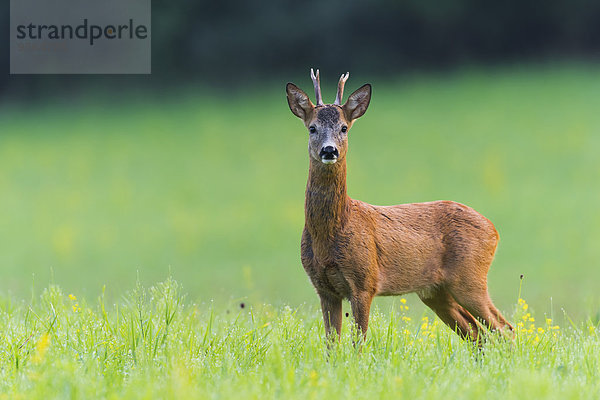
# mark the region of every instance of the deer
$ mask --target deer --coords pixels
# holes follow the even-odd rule
[[[343,90],[350,73],[341,74],[334,104],[324,104],[321,92],[319,71],[310,70],[317,104],[312,103],[307,94],[291,82],[286,85],[287,100],[291,112],[302,120],[308,132],[309,169],[305,197],[305,223],[301,240],[301,262],[320,299],[326,337],[340,340],[342,323],[342,300],[349,300],[358,335],[366,339],[371,305],[375,296],[393,296],[414,293],[449,327],[464,339],[479,343],[487,332],[513,331],[513,327],[493,304],[487,289],[487,274],[495,254],[499,236],[493,224],[472,208],[454,201],[437,201],[386,206],[373,205],[348,197],[346,179],[349,130],[357,119],[364,115],[370,103],[372,92],[371,84],[362,85],[342,104]]]

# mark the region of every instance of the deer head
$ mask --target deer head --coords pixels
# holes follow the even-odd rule
[[[309,132],[309,154],[312,159],[322,164],[333,164],[345,158],[348,146],[348,132],[355,120],[363,115],[367,110],[371,97],[371,84],[365,84],[351,94],[346,102],[342,105],[343,90],[350,73],[343,74],[340,78],[335,102],[331,104],[323,104],[320,86],[319,70],[315,73],[311,68],[311,77],[313,81],[317,105],[313,104],[306,93],[292,83],[288,83],[286,87],[288,104],[293,114],[302,119]]]

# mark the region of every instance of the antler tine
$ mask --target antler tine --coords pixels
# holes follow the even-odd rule
[[[343,96],[344,87],[345,83],[349,77],[349,72],[345,73],[347,74],[342,74],[338,83],[338,87],[336,97],[336,99],[334,103],[336,105],[341,105]]]
[[[317,68],[316,75],[311,67],[311,79],[312,79],[315,91],[316,101],[316,106],[320,106],[323,105],[322,97],[321,92],[320,83],[319,68],[318,70]]]

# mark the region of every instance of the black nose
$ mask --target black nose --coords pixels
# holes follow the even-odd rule
[[[332,146],[326,146],[321,149],[320,154],[319,154],[322,159],[331,160],[336,159],[339,155],[338,149]]]

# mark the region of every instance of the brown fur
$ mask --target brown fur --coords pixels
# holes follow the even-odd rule
[[[364,335],[367,330],[370,306],[374,296],[400,295],[414,292],[450,327],[463,337],[479,342],[482,322],[488,329],[501,330],[512,327],[495,307],[487,292],[487,274],[497,246],[498,234],[490,221],[469,207],[455,202],[443,201],[385,206],[376,206],[352,199],[347,195],[346,170],[347,135],[342,133],[341,126],[350,128],[355,119],[363,115],[369,103],[371,95],[370,85],[365,85],[352,94],[343,106],[329,105],[315,107],[301,90],[292,84],[288,84],[287,91],[290,108],[307,126],[316,128],[309,140],[310,165],[305,204],[305,224],[301,244],[301,261],[320,298],[327,336],[335,329],[339,337],[342,320],[342,299],[349,299],[357,326]],[[323,164],[318,155],[324,142],[335,144],[340,156],[334,164]]]

